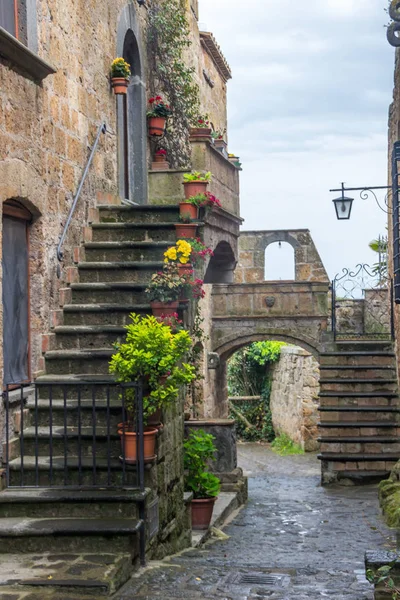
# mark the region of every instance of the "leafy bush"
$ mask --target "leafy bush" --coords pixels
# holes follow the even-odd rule
[[[278,455],[283,456],[304,454],[304,450],[298,445],[294,442],[285,434],[281,434],[273,441],[271,447]]]
[[[210,182],[212,178],[212,172],[207,172],[193,171],[189,173],[184,173],[183,178],[184,183],[188,183],[200,181],[201,182]]]
[[[217,497],[220,490],[220,482],[218,478],[207,470],[207,461],[215,459],[216,448],[214,444],[214,436],[200,429],[196,431],[192,430],[184,444],[185,455],[184,456],[184,467],[186,471],[185,480],[185,490],[193,493],[195,499],[208,498]]]

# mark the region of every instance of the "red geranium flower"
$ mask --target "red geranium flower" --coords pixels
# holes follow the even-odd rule
[[[161,101],[162,99],[162,97],[158,95],[159,96],[156,96],[155,100],[157,101]]]
[[[149,101],[150,104],[153,104],[155,102],[155,98],[150,98]]]

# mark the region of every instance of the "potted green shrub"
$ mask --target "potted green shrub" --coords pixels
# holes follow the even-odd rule
[[[149,99],[150,110],[147,112],[148,122],[148,130],[149,136],[154,137],[159,137],[163,135],[165,130],[166,125],[166,121],[172,112],[170,106],[163,100],[162,96],[158,95]]]
[[[116,352],[111,358],[109,370],[116,375],[117,382],[124,383],[130,383],[140,380],[144,381],[143,413],[146,426],[157,411],[168,407],[177,401],[180,385],[189,384],[195,379],[195,367],[181,361],[190,348],[192,343],[189,333],[182,329],[175,332],[165,323],[158,320],[153,316],[143,316],[132,313],[131,318],[131,323],[125,327],[127,335],[124,343],[115,345]],[[127,417],[126,421],[118,425],[118,432],[121,438],[124,460],[135,462],[137,458],[136,422],[136,402],[135,391],[128,388],[125,393],[125,409]],[[145,439],[145,459],[154,458],[157,427],[146,427],[144,435]]]
[[[191,173],[185,173],[183,176],[183,182],[185,194],[185,198],[188,199],[195,196],[199,194],[204,194],[207,190],[208,185],[212,178],[211,172],[192,171]]]
[[[177,263],[173,261],[167,261],[162,270],[153,275],[146,292],[149,296],[152,312],[154,316],[158,317],[162,315],[169,316],[177,312],[179,304],[179,298],[183,288],[184,282],[179,273],[179,269]]]
[[[220,489],[220,482],[218,478],[207,470],[207,462],[215,459],[216,448],[214,444],[214,436],[208,434],[203,430],[200,429],[195,431],[191,431],[188,438],[184,444],[185,490],[193,493],[192,508],[192,528],[201,530],[208,529],[210,523],[215,502],[218,496]]]
[[[131,73],[130,66],[123,58],[119,57],[114,60],[111,65],[111,84],[115,95],[126,95],[130,77]]]

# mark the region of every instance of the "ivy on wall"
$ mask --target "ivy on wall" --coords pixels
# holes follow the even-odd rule
[[[162,145],[168,152],[171,168],[180,168],[189,166],[191,150],[189,140],[189,128],[199,113],[199,89],[194,77],[195,69],[187,64],[184,53],[191,44],[189,23],[187,17],[185,0],[154,0],[149,11],[148,50],[151,94],[165,94],[172,109],[172,115],[168,120],[168,127]]]

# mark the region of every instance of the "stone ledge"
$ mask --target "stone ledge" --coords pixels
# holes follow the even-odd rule
[[[34,81],[41,81],[47,77],[48,75],[56,73],[56,70],[48,63],[38,56],[4,29],[5,28],[0,27],[0,55],[10,61],[11,67],[15,65],[23,72],[29,75]]]

